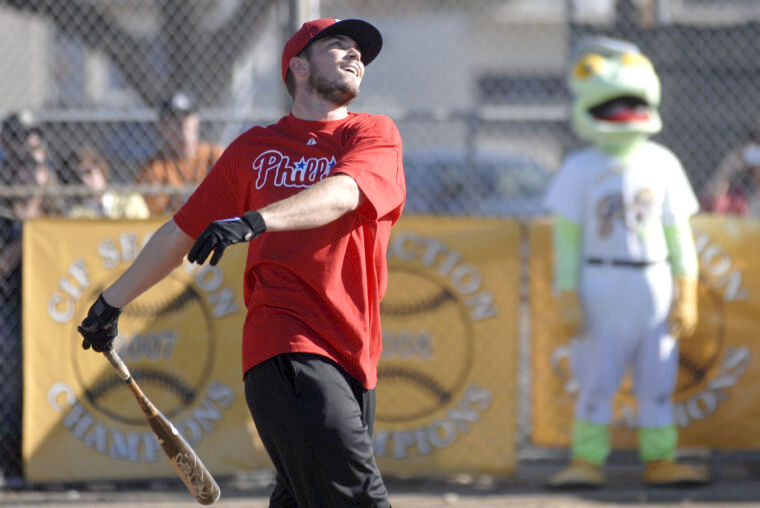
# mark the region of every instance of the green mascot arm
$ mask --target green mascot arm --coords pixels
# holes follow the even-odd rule
[[[690,225],[686,220],[684,223],[664,227],[665,236],[675,283],[675,296],[668,320],[671,334],[676,338],[687,337],[691,336],[696,330],[698,318],[698,301],[697,303],[699,269],[695,243]]]
[[[558,312],[559,324],[563,335],[568,339],[578,336],[582,331],[584,324],[583,312],[577,291],[579,279],[581,248],[581,239],[582,229],[580,225],[564,217],[555,215],[554,238],[555,284],[558,301]]]
[[[698,261],[694,239],[689,221],[687,221],[680,224],[665,226],[664,231],[674,277],[696,279],[698,278]]]
[[[578,286],[580,266],[582,228],[579,224],[559,215],[555,215],[554,232],[555,287],[557,291],[576,291]]]

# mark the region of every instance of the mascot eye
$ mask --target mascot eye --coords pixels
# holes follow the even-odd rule
[[[637,53],[623,53],[620,58],[621,63],[626,66],[645,66],[652,67],[650,60],[645,56],[641,54]]]
[[[577,79],[587,79],[593,75],[598,74],[602,71],[606,64],[605,58],[603,56],[596,54],[588,54],[579,60],[575,67],[574,72]]]

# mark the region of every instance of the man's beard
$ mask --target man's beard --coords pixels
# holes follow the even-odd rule
[[[308,78],[308,82],[310,86],[315,93],[331,103],[339,107],[345,106],[354,100],[359,95],[359,85],[353,82],[344,82],[336,83],[329,80],[321,75],[316,73],[311,73]]]

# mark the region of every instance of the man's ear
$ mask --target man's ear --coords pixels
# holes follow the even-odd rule
[[[309,65],[305,58],[298,57],[292,57],[289,63],[289,68],[295,76],[305,77],[309,71]]]

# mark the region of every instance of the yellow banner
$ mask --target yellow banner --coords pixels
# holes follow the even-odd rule
[[[22,453],[26,477],[33,481],[63,481],[167,477],[175,474],[150,431],[133,396],[103,356],[83,349],[76,327],[100,292],[124,271],[160,223],[156,221],[82,221],[50,219],[26,222],[23,237],[23,315],[24,401]],[[185,264],[126,308],[119,322],[120,335],[115,346],[144,392],[187,438],[213,474],[229,474],[270,464],[259,442],[245,402],[241,372],[240,346],[243,317],[242,287],[245,246],[230,247],[218,267]]]
[[[700,262],[699,323],[696,335],[680,342],[680,365],[674,399],[680,447],[726,449],[756,449],[760,447],[760,408],[756,403],[760,395],[760,343],[757,339],[757,319],[760,309],[760,221],[746,219],[699,216],[692,220]],[[568,446],[576,389],[569,367],[569,345],[557,326],[555,301],[551,292],[552,254],[550,221],[543,220],[532,223],[530,231],[530,288],[532,343],[532,435],[534,444],[541,446]],[[630,378],[626,378],[615,400],[615,417],[613,445],[620,448],[636,448],[635,432],[636,408]]]
[[[377,404],[374,444],[381,470],[390,473],[413,473],[482,472],[505,474],[513,472],[516,464],[518,294],[520,257],[520,227],[516,221],[458,218],[404,217],[394,228],[388,254],[390,275],[388,291],[382,303],[383,352],[378,371]]]
[[[387,473],[512,472],[516,465],[517,349],[520,226],[514,221],[404,217],[395,228],[389,250],[390,282],[382,307],[384,353],[379,366],[378,402],[374,438],[380,468]],[[76,327],[97,295],[129,266],[160,221],[81,221],[46,219],[27,223],[24,234],[24,378],[23,457],[29,481],[68,481],[173,476],[172,469],[146,425],[136,402],[103,356],[82,350]],[[116,347],[144,391],[189,440],[214,475],[270,466],[247,411],[240,371],[240,338],[244,311],[242,287],[245,247],[230,247],[218,267],[185,264],[126,308],[120,320]]]

